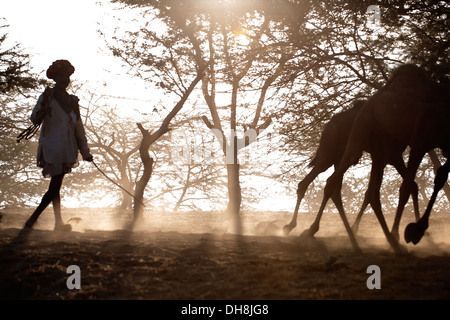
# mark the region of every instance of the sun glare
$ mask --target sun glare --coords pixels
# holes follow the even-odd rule
[[[250,38],[248,32],[241,26],[239,26],[232,31],[238,43],[242,45],[249,45],[250,43]]]

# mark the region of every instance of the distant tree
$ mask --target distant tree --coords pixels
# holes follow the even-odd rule
[[[281,75],[291,55],[290,51],[281,49],[280,44],[290,46],[285,41],[290,30],[285,30],[286,21],[301,23],[305,8],[296,2],[287,0],[250,2],[234,1],[207,1],[199,0],[183,1],[163,0],[161,1],[119,1],[136,8],[144,17],[143,24],[117,40],[117,44],[111,47],[114,54],[122,58],[125,62],[136,70],[136,74],[147,79],[146,72],[157,76],[160,87],[176,93],[185,89],[184,82],[185,75],[202,66],[207,66],[206,74],[202,81],[202,95],[206,105],[204,109],[209,115],[203,114],[203,119],[207,127],[215,132],[226,160],[228,195],[229,199],[227,211],[235,218],[235,231],[239,233],[241,226],[239,217],[242,199],[240,177],[239,151],[248,146],[271,122],[271,116],[267,104],[272,93],[271,89],[276,81]],[[247,135],[242,138],[242,132]]]
[[[142,134],[142,139],[139,148],[139,152],[143,165],[143,171],[140,179],[137,181],[135,190],[134,213],[134,226],[143,219],[143,210],[144,192],[153,172],[154,159],[149,155],[149,148],[161,137],[171,130],[169,126],[171,121],[181,109],[198,83],[203,78],[204,66],[200,66],[196,71],[196,77],[190,81],[188,87],[185,87],[180,99],[165,117],[160,126],[156,131],[151,131],[144,128],[141,123],[137,123],[137,125]]]
[[[7,95],[0,95],[0,130],[2,133],[0,137],[0,207],[22,207],[35,202],[34,196],[43,192],[45,187],[41,178],[40,173],[36,167],[36,160],[37,138],[17,144],[16,139],[17,135],[30,124],[29,117],[33,103],[31,100],[23,100],[23,96],[9,94]]]
[[[84,85],[76,90],[82,95],[84,103],[82,115],[85,117],[84,122],[91,151],[94,155],[95,162],[107,176],[127,191],[121,189],[103,177],[101,173],[92,167],[85,170],[73,180],[73,190],[78,188],[85,194],[85,185],[89,184],[93,190],[98,190],[94,196],[105,193],[112,195],[117,195],[119,213],[125,212],[132,208],[133,199],[128,192],[133,193],[135,188],[138,177],[142,174],[143,165],[138,152],[142,136],[134,118],[118,111],[116,97],[107,96],[92,91]],[[176,202],[175,209],[179,209],[183,204],[189,201],[192,190],[200,186],[208,170],[199,170],[200,164],[194,164],[188,167],[187,173],[184,172],[186,168],[186,159],[173,159],[173,143],[176,138],[171,138],[172,131],[152,145],[151,151],[154,162],[153,183],[151,187],[147,186],[149,195],[145,202],[149,208],[168,207]],[[142,121],[142,125],[156,131],[161,120],[162,106],[155,106],[151,112],[141,112],[139,116]],[[174,121],[174,128],[184,123],[189,123],[182,115],[178,121]],[[124,98],[120,98],[129,109],[134,101],[124,102]]]
[[[45,83],[45,81],[36,76],[31,70],[29,58],[31,57],[21,49],[20,44],[15,44],[10,47],[6,47],[6,42],[8,35],[7,29],[9,25],[1,23],[6,19],[0,17],[0,94],[4,94],[14,92],[18,92],[24,94],[30,90],[35,89],[41,84]]]
[[[31,124],[29,117],[36,98],[38,94],[35,90],[46,83],[31,71],[29,55],[22,50],[20,44],[14,44],[7,48],[8,27],[4,19],[0,18],[0,55],[0,129],[1,133],[0,140],[0,207],[7,207],[24,206],[33,202],[35,194],[41,194],[44,187],[35,166],[36,139],[34,139],[26,143],[17,144],[16,137],[20,132]]]
[[[132,194],[135,184],[135,178],[139,170],[140,163],[138,159],[139,133],[135,125],[133,120],[118,115],[114,108],[104,106],[98,104],[97,99],[90,101],[87,107],[86,118],[84,121],[87,135],[92,149],[95,155],[95,163],[100,166],[107,175],[126,190]],[[128,193],[120,189],[111,183],[105,181],[99,172],[96,172],[96,176],[101,178],[103,190],[118,191],[122,193],[119,208],[119,212],[123,212],[132,207],[132,198]]]
[[[448,3],[441,1],[339,1],[266,0],[256,1],[221,1],[191,0],[182,2],[171,0],[148,1],[116,0],[139,13],[143,18],[136,21],[128,31],[117,29],[110,47],[114,55],[119,57],[139,76],[181,97],[186,87],[185,81],[201,65],[207,65],[206,75],[202,80],[201,95],[205,106],[196,106],[198,114],[216,135],[227,163],[228,210],[236,217],[236,228],[239,229],[239,212],[242,200],[240,178],[243,166],[237,161],[240,154],[251,148],[250,140],[234,133],[254,131],[257,137],[271,122],[279,133],[285,136],[285,155],[277,175],[284,184],[293,183],[288,177],[302,177],[305,165],[316,149],[322,128],[334,114],[349,107],[354,99],[369,97],[386,83],[392,69],[401,63],[413,62],[424,67],[435,80],[448,78]],[[347,184],[348,196],[343,196],[346,203],[358,201],[351,191],[363,190],[367,177],[350,177]],[[365,158],[361,165],[365,166],[371,163]],[[321,185],[312,191],[317,193]]]

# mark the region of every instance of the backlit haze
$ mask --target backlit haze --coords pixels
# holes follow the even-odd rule
[[[79,0],[66,0],[62,1],[54,0],[14,0],[2,5],[1,14],[6,20],[9,44],[19,43],[24,52],[30,54],[30,64],[34,72],[45,78],[45,71],[52,62],[58,59],[68,59],[75,67],[75,73],[71,76],[72,83],[80,83],[85,84],[94,89],[96,93],[110,97],[119,112],[128,116],[135,111],[149,112],[156,105],[164,101],[169,109],[173,104],[173,100],[167,103],[162,92],[142,80],[127,74],[128,69],[123,67],[121,59],[112,56],[99,32],[107,29],[112,30],[116,21],[113,17],[120,14],[121,21],[127,21],[126,16],[128,9],[114,10],[114,6],[109,1]],[[296,198],[292,197],[262,197],[259,207],[264,210],[291,210]],[[76,207],[80,206],[79,200],[75,197],[65,196],[62,203],[66,207]],[[248,44],[245,30],[240,29],[235,32],[242,45]],[[100,207],[113,204],[110,199],[100,199],[89,206]],[[244,177],[243,183],[259,183],[258,178]],[[82,162],[81,166],[90,165]],[[129,24],[133,23],[130,17]],[[276,187],[276,182],[271,185]]]

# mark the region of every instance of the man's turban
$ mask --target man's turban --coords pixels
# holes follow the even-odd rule
[[[46,76],[50,79],[54,79],[55,75],[57,75],[57,74],[70,76],[74,73],[75,69],[68,60],[57,60],[52,63],[52,65],[47,69],[46,74]]]

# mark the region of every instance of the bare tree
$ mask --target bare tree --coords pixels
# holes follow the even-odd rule
[[[162,136],[171,130],[169,124],[181,109],[199,81],[203,78],[204,68],[200,68],[197,73],[197,75],[192,81],[178,102],[169,113],[162,122],[161,126],[153,133],[147,130],[139,122],[137,125],[142,134],[142,139],[139,148],[140,155],[144,168],[141,178],[136,183],[134,207],[134,226],[142,220],[143,216],[143,204],[145,187],[146,187],[151,177],[153,170],[153,165],[154,161],[149,152],[149,148]]]
[[[136,130],[133,129],[131,120],[127,120],[119,117],[112,108],[108,110],[103,110],[102,123],[98,124],[93,121],[93,116],[88,117],[86,123],[85,127],[90,140],[90,146],[97,154],[101,155],[100,162],[102,166],[106,166],[109,170],[108,171],[119,185],[129,192],[133,192],[135,183],[133,178],[137,173],[139,169],[135,156],[139,148],[139,142]],[[122,199],[118,212],[122,212],[132,207],[132,198],[126,191],[122,191]]]
[[[233,1],[229,2],[212,2],[197,0],[178,2],[168,1],[145,1],[137,3],[133,1],[120,1],[127,4],[136,6],[145,18],[145,22],[139,31],[129,32],[127,37],[117,41],[121,44],[112,47],[113,53],[138,70],[137,74],[143,76],[144,72],[152,70],[155,76],[159,78],[158,85],[168,90],[180,94],[185,89],[184,78],[195,68],[207,66],[206,74],[202,79],[202,95],[209,115],[203,114],[202,118],[207,127],[214,132],[220,144],[225,158],[228,182],[228,211],[234,218],[234,228],[236,233],[241,233],[240,212],[242,198],[240,180],[240,165],[238,161],[238,152],[255,141],[257,136],[271,124],[271,115],[266,104],[273,93],[272,89],[277,79],[282,75],[287,62],[293,55],[285,48],[289,32],[285,30],[285,21],[289,19],[297,21],[302,20],[305,8],[294,1],[270,1],[245,3]],[[164,25],[160,32],[151,26],[159,26]],[[238,137],[238,132],[243,132],[245,137]]]

